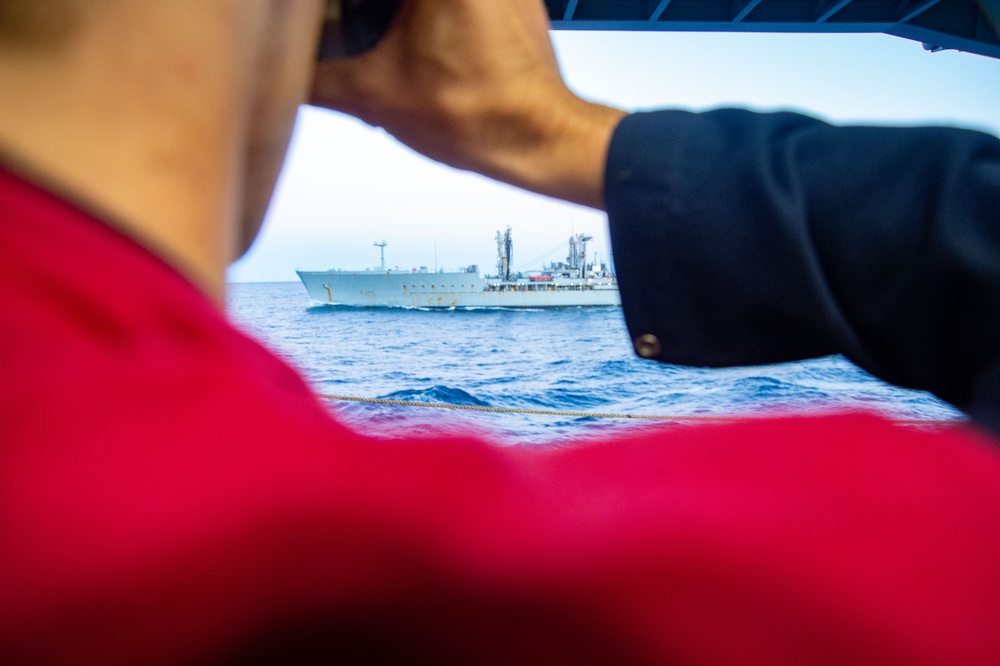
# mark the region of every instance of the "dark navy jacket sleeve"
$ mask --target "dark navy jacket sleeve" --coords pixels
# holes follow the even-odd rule
[[[605,192],[615,261],[626,319],[633,340],[647,335],[643,353],[669,363],[704,366],[764,364],[841,353],[880,378],[902,386],[928,390],[996,429],[1000,428],[1000,140],[987,134],[949,128],[837,127],[794,113],[759,114],[738,110],[721,110],[699,114],[671,111],[634,114],[624,119],[614,134],[608,157]]]

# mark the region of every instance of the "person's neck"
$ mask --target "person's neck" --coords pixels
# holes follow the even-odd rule
[[[0,45],[0,89],[17,92],[0,97],[0,149],[56,187],[96,211],[106,212],[116,225],[177,267],[205,291],[220,302],[224,293],[224,269],[237,254],[243,169],[244,133],[248,111],[237,48],[230,44],[212,44],[195,32],[185,43],[170,39],[157,44],[158,30],[104,20],[79,31],[61,53],[8,53]],[[149,44],[136,44],[109,33],[116,30],[142,34]],[[179,43],[185,44],[185,51],[170,51]]]

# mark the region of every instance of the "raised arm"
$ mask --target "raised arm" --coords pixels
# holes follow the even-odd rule
[[[318,66],[312,97],[315,104],[351,113],[371,124],[382,127],[408,145],[431,158],[540,193],[602,209],[604,165],[611,134],[625,112],[581,100],[564,86],[548,34],[549,22],[542,3],[537,0],[506,0],[497,3],[478,0],[411,0],[403,3],[394,25],[377,48],[363,56],[346,61],[325,61]]]
[[[711,366],[761,364],[841,353],[884,380],[930,391],[997,429],[1000,422],[1000,141],[987,134],[948,128],[837,127],[797,114],[756,114],[735,109],[705,113],[659,112],[629,116],[616,131],[607,167],[607,199],[616,262],[627,320],[633,336],[654,335],[653,358],[674,363]]]

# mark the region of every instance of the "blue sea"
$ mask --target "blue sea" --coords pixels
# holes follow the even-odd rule
[[[711,418],[861,409],[909,420],[961,419],[959,412],[926,393],[900,389],[880,382],[839,356],[771,366],[708,369],[673,366],[640,359],[633,354],[620,308],[582,308],[551,310],[488,309],[445,311],[312,306],[301,283],[231,283],[227,306],[234,321],[300,370],[320,394],[554,412],[664,416],[686,424],[686,417]],[[378,437],[402,437],[415,434],[478,433],[504,443],[557,444],[589,439],[609,432],[649,427],[657,421],[562,414],[497,413],[329,400],[328,404],[341,420]]]

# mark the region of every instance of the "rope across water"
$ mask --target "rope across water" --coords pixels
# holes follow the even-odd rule
[[[570,411],[543,409],[532,409],[425,402],[325,394],[318,394],[320,398],[336,401],[414,407],[445,409],[497,413],[504,413],[604,419],[620,419],[688,422],[743,422],[763,419],[768,417],[741,415],[664,415]],[[892,419],[895,423],[904,425],[945,426],[961,425],[964,421],[957,419]]]

